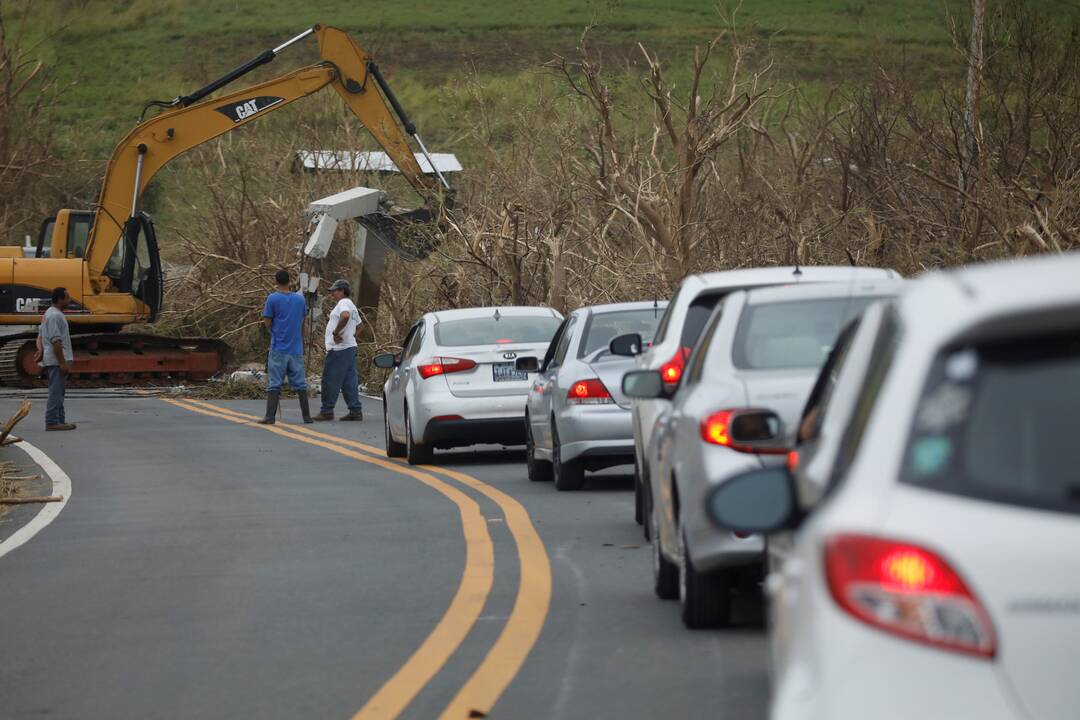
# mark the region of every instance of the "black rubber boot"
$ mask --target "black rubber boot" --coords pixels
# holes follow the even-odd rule
[[[280,391],[270,391],[267,396],[267,404],[264,418],[257,421],[258,424],[268,425],[275,424],[280,395]]]
[[[299,390],[298,393],[299,402],[302,414],[303,422],[306,424],[310,424],[314,422],[310,414],[308,394],[306,390]]]

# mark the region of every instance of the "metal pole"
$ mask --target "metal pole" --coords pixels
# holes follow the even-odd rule
[[[279,54],[282,50],[312,34],[315,30],[315,28],[309,28],[286,42],[274,48],[271,52],[275,55]]]
[[[448,183],[440,172],[418,133],[414,133],[413,136],[416,140],[424,156],[428,161],[432,169],[447,191],[451,189]]]
[[[137,212],[139,195],[144,157],[148,149],[146,144],[140,143],[137,148],[138,154],[136,171],[132,203],[131,217],[135,217]]]

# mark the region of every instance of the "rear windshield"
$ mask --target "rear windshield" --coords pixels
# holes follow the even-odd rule
[[[638,333],[645,344],[651,342],[664,310],[662,306],[643,309],[597,313],[591,314],[583,330],[583,338],[578,351],[578,357],[581,358],[609,345],[610,341],[617,336],[630,333]]]
[[[561,321],[553,316],[533,316],[529,317],[513,316],[503,316],[496,320],[493,316],[442,321],[435,325],[436,342],[440,346],[464,346],[527,343],[549,343]]]
[[[1077,443],[1077,413],[1080,408],[1080,330],[1066,334],[1019,339],[960,348],[944,353],[934,364],[919,404],[901,475],[904,482],[928,488],[1015,505],[1080,514],[1080,473],[1072,453]]]
[[[878,298],[861,296],[856,298],[851,297],[766,303],[746,306],[740,318],[733,347],[733,361],[736,368],[761,370],[784,369],[811,369],[821,367],[834,344],[841,329]]]

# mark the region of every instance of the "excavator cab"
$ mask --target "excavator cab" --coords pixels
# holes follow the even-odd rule
[[[37,258],[81,258],[85,256],[86,245],[94,220],[94,212],[88,211],[60,210],[57,215],[43,221],[39,233],[35,256]]]
[[[148,214],[141,212],[126,222],[123,241],[118,243],[104,270],[104,274],[111,278],[120,291],[129,293],[146,305],[150,313],[149,322],[154,322],[157,318],[163,302],[163,277],[155,229],[151,218]]]

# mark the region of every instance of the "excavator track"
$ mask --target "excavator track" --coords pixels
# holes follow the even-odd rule
[[[99,387],[153,385],[183,381],[198,381],[208,379],[222,372],[230,356],[230,349],[224,341],[214,338],[176,338],[133,333],[72,334],[74,360],[68,382],[72,387]],[[0,343],[0,381],[3,385],[18,387],[38,387],[46,385],[34,360],[36,333],[9,336]]]

